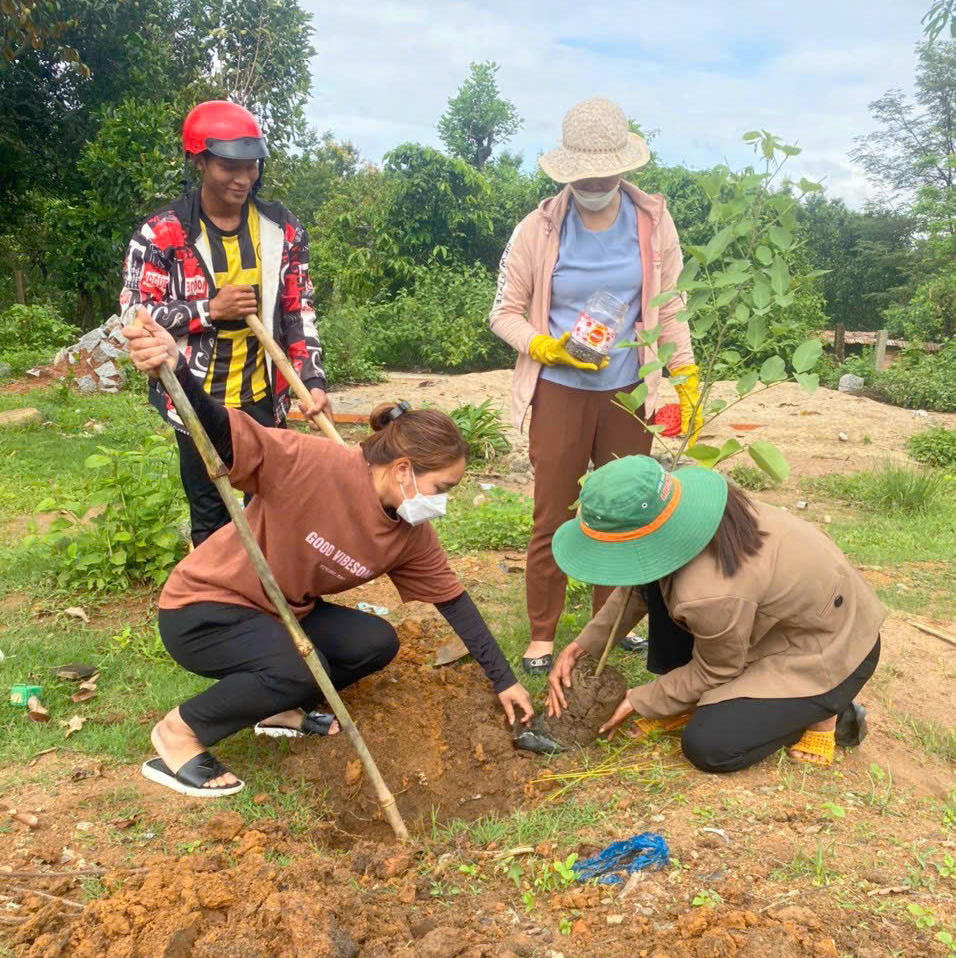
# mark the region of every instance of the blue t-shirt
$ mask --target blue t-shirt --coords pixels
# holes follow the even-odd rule
[[[619,212],[612,226],[605,231],[595,232],[585,228],[572,199],[561,228],[558,259],[552,275],[552,288],[548,333],[556,339],[573,328],[588,299],[594,292],[607,291],[628,305],[627,322],[617,340],[634,340],[633,325],[639,315],[641,303],[642,274],[636,211],[632,200],[622,191]],[[608,366],[600,372],[585,371],[562,365],[543,367],[540,376],[545,380],[584,390],[603,390],[618,389],[638,382],[639,356],[636,348],[616,349],[612,347]]]

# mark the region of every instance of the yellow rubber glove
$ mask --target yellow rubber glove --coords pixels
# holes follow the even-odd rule
[[[691,418],[694,412],[694,408],[699,402],[699,367],[695,364],[687,364],[670,370],[672,375],[685,377],[683,382],[674,385],[678,395],[681,414],[681,434],[687,434],[691,428]],[[703,422],[702,410],[698,407],[693,423],[692,431],[688,447],[692,446],[696,441]]]
[[[529,354],[531,358],[544,365],[551,366],[560,364],[570,366],[580,370],[597,371],[607,366],[609,360],[606,356],[599,366],[591,363],[579,360],[566,351],[565,346],[570,337],[570,332],[566,332],[558,340],[546,334],[537,334],[532,337],[529,346]]]

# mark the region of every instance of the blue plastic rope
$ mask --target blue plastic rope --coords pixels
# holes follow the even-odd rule
[[[597,878],[599,884],[616,884],[624,881],[617,872],[624,870],[628,875],[647,868],[664,868],[669,862],[669,850],[665,839],[656,833],[646,832],[639,835],[613,843],[597,855],[588,859],[576,862],[573,867],[577,879],[581,881]]]

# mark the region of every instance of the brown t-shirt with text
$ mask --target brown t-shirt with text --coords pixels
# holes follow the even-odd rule
[[[346,447],[298,432],[263,427],[239,410],[229,409],[233,459],[229,480],[237,490],[255,495],[244,514],[293,612],[300,618],[312,610],[317,597],[340,593],[387,573],[404,601],[445,602],[464,592],[429,524],[414,526],[386,514],[372,485],[370,472],[360,447]],[[205,601],[236,604],[278,614],[265,592],[231,522],[212,535],[174,568],[160,596],[159,608],[174,609]]]

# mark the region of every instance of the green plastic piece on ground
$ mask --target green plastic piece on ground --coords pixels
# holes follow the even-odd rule
[[[19,684],[11,685],[9,701],[11,705],[23,707],[27,707],[30,697],[35,696],[39,697],[42,691],[42,686]]]

